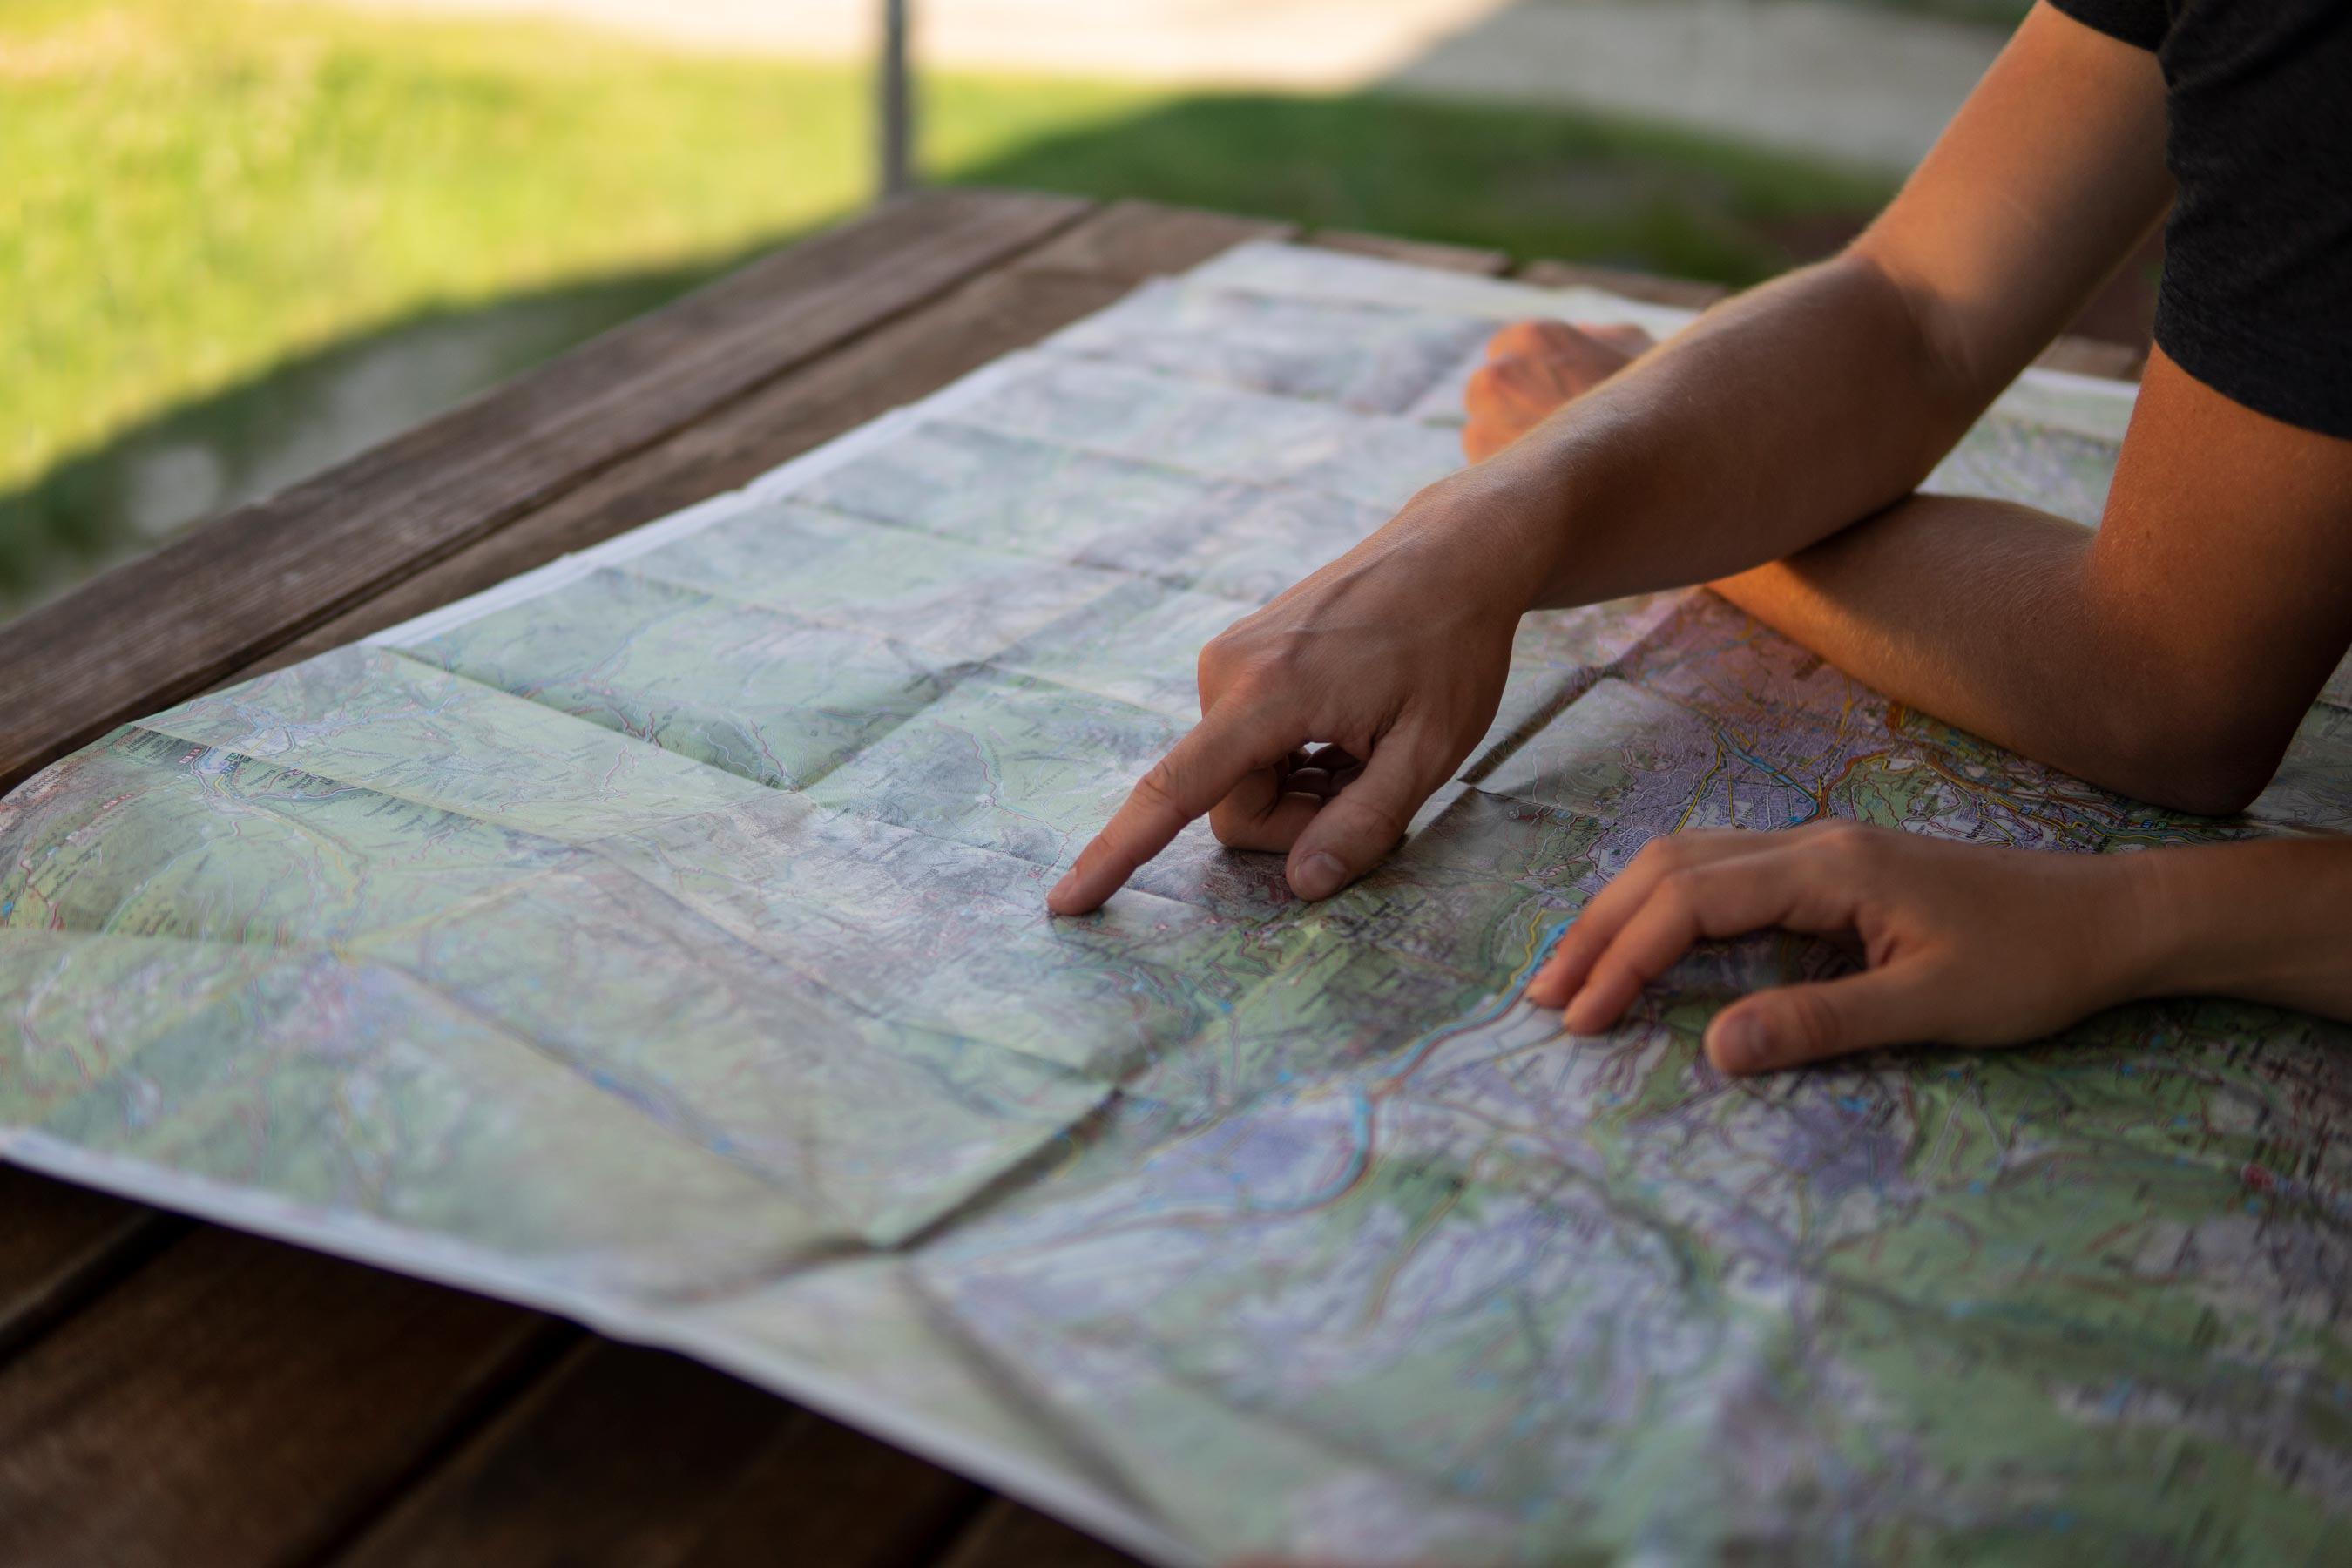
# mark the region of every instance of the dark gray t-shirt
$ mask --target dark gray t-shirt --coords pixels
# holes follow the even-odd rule
[[[2156,322],[2157,343],[2190,375],[2236,401],[2283,421],[2334,436],[2352,437],[2352,0],[2050,0],[2054,8],[2109,36],[2156,53],[2168,88],[2168,163],[2179,191],[2166,230],[2166,258]]]

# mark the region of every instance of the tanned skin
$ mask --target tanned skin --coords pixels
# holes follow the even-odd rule
[[[1495,715],[1520,615],[1701,581],[1890,696],[2121,793],[2193,813],[2233,813],[2263,788],[2352,631],[2352,443],[2281,424],[2220,395],[2157,353],[2147,368],[2100,530],[2003,502],[1914,496],[1928,470],[2157,224],[2168,202],[2163,81],[2153,56],[2037,6],[1887,212],[1840,256],[1722,303],[1664,345],[1534,324],[1504,333],[1470,395],[1469,468],[1423,491],[1380,531],[1212,641],[1199,662],[1202,721],[1152,769],[1048,898],[1056,913],[1091,910],[1201,815],[1227,846],[1284,853],[1295,893],[1327,898],[1389,854],[1422,802],[1454,773]],[[2081,862],[1964,849],[1848,828],[1791,835],[1688,835],[1653,847],[1591,905],[1529,991],[1582,1031],[1605,1027],[1682,945],[1765,925],[1859,931],[1873,962],[1861,976],[1760,994],[1724,1010],[1707,1035],[1719,1065],[1747,1071],[1903,1039],[2022,1039],[2149,987],[2230,993],[2352,1017],[2352,862],[2338,841],[2271,843]],[[2044,893],[2099,921],[2058,921],[2035,942],[2013,943],[2014,919],[1972,919]]]

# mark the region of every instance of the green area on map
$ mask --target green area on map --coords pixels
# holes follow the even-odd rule
[[[0,804],[0,1131],[16,1157],[181,1205],[668,1334],[789,1390],[821,1373],[833,1391],[1208,1555],[1271,1548],[1342,1561],[2316,1561],[2351,1510],[2352,1031],[2288,1013],[2195,999],[2117,1010],[2023,1050],[1890,1053],[1763,1080],[1727,1081],[1697,1049],[1710,1011],[1742,989],[1849,963],[1834,945],[1769,937],[1703,950],[1607,1036],[1571,1039],[1517,993],[1566,920],[1657,833],[1852,818],[1967,841],[2099,854],[2264,831],[2352,828],[2352,712],[2318,706],[2273,788],[2240,821],[2178,819],[2030,763],[1876,695],[1700,590],[1529,617],[1494,731],[1389,865],[1324,904],[1292,901],[1273,858],[1224,852],[1197,826],[1096,918],[1049,920],[1043,891],[1195,712],[1192,660],[1216,631],[1358,539],[1458,459],[1439,404],[1496,321],[1405,269],[1287,253],[1154,289],[832,456],[709,510],[700,526],[625,539],[495,605],[300,664],[123,728]],[[1936,480],[2095,521],[2114,464],[2113,401],[2063,388],[1988,416]]]

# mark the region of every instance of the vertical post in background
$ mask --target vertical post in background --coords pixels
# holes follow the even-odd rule
[[[908,59],[908,0],[883,0],[879,66],[880,195],[884,201],[906,193],[913,184],[913,108]]]

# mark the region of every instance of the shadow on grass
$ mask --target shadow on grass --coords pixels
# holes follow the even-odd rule
[[[1503,249],[1516,258],[1595,261],[1743,287],[1812,257],[1801,237],[1818,226],[1850,234],[1893,194],[1892,177],[1743,146],[1723,138],[1597,115],[1368,92],[1328,97],[1228,94],[1192,96],[1111,125],[1038,141],[1007,154],[947,172],[954,181],[1102,196],[1130,195],[1300,222]]]
[[[1517,257],[1591,260],[1744,285],[1812,254],[1822,234],[1843,238],[1887,195],[1885,181],[1693,134],[1555,110],[1483,106],[1366,93],[1323,98],[1209,94],[935,173],[947,182],[1166,202],[1503,249]],[[373,445],[798,235],[780,234],[736,254],[505,298],[479,308],[432,310],[288,362],[237,386],[170,409],[61,464],[0,502],[0,618],[17,612],[220,510],[274,491]]]

